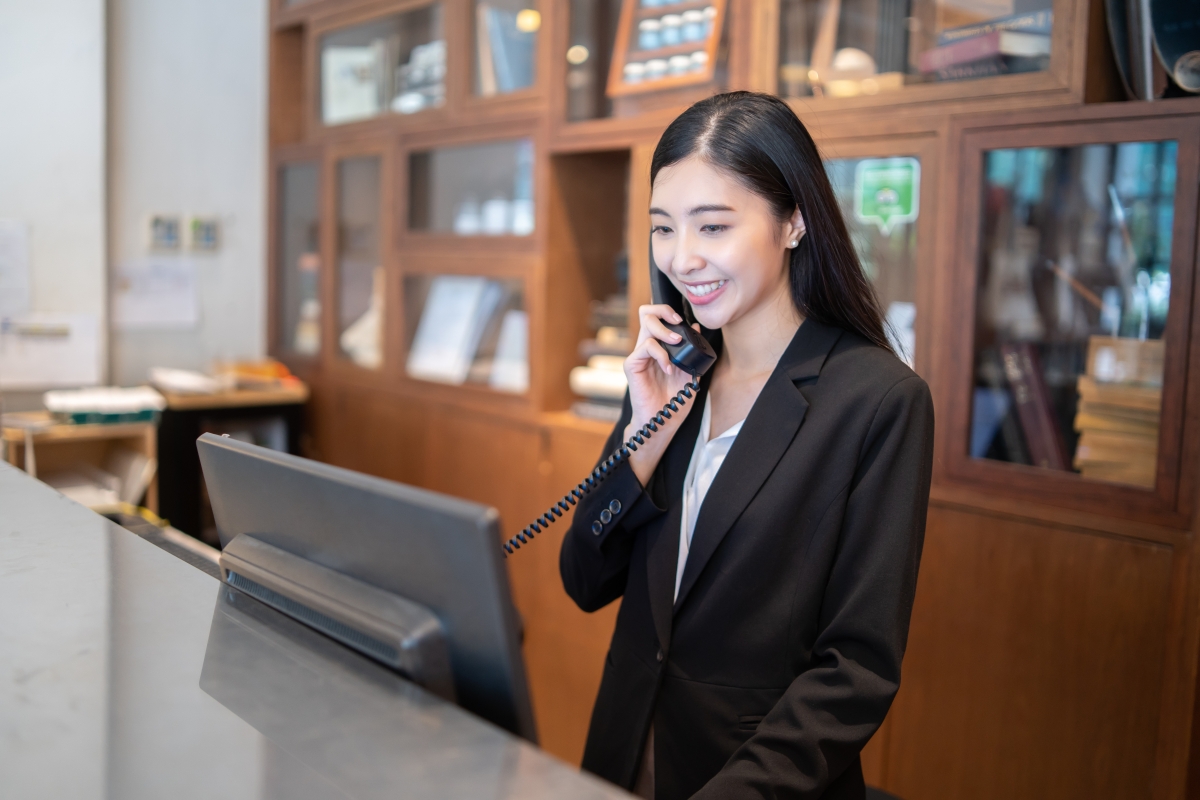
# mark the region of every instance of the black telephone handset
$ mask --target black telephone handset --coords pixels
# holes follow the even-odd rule
[[[716,361],[717,355],[707,340],[690,325],[694,320],[690,306],[684,302],[684,298],[663,272],[656,267],[651,246],[649,259],[652,296],[653,303],[670,305],[685,321],[677,324],[662,320],[665,326],[682,337],[679,344],[658,341],[666,351],[671,362],[682,370],[697,378],[706,373]]]
[[[634,433],[632,437],[600,463],[585,479],[542,515],[502,546],[505,556],[526,543],[561,516],[602,482],[613,469],[655,433],[661,424],[690,399],[699,387],[699,378],[708,371],[717,360],[717,354],[707,340],[689,324],[695,320],[682,295],[656,266],[651,244],[649,258],[652,299],[655,304],[669,304],[684,319],[683,323],[670,323],[663,320],[664,325],[682,337],[678,344],[659,341],[673,364],[694,377],[663,408]]]

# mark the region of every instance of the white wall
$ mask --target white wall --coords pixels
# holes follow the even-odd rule
[[[184,331],[112,331],[112,379],[121,386],[143,382],[151,365],[205,370],[214,359],[255,358],[265,355],[266,277],[266,230],[267,0],[109,0],[109,228],[111,265],[145,256],[145,218],[153,212],[216,215],[223,221],[221,252],[196,258],[201,316],[197,329]]]
[[[105,0],[0,0],[0,217],[24,220],[29,229],[32,301],[34,310],[96,314],[103,329],[106,313],[105,134]]]

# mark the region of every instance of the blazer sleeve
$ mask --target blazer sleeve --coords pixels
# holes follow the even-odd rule
[[[823,597],[819,631],[812,653],[813,667],[800,674],[757,728],[756,733],[733,754],[723,769],[696,794],[696,798],[818,797],[850,765],[882,722],[898,689],[924,535],[932,467],[934,419],[932,402],[926,382],[914,375],[897,382],[883,398],[867,434],[854,479],[825,513],[820,527],[840,526],[838,548]]]
[[[642,486],[627,460],[622,460],[604,475],[603,480],[576,503],[570,527],[564,537],[560,555],[560,572],[566,592],[585,613],[598,610],[624,594],[629,563],[637,530],[647,522],[665,512],[665,499],[656,502],[653,496],[658,481],[653,477],[648,488]],[[631,418],[631,405],[628,392],[624,400],[622,414],[605,444],[598,465],[623,444],[623,433]]]

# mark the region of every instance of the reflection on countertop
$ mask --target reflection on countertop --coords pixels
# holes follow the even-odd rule
[[[9,797],[221,798],[522,797],[629,797],[623,792],[550,757],[529,744],[429,694],[391,672],[240,593],[78,505],[12,467],[0,463],[0,783]]]

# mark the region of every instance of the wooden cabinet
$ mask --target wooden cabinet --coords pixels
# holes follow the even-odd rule
[[[798,112],[841,113],[900,108],[941,113],[973,107],[1029,107],[1105,99],[1113,92],[1101,4],[1078,0],[1012,3],[971,0],[952,3],[941,0],[840,0],[781,0],[774,10],[777,33],[771,53],[777,66],[766,89],[794,100]]]
[[[942,389],[942,461],[947,478],[983,486],[1006,495],[1174,527],[1186,527],[1191,517],[1191,465],[1185,457],[1196,433],[1185,426],[1192,333],[1191,300],[1194,291],[1200,102],[1147,105],[1114,104],[1064,111],[980,116],[954,123],[947,146],[955,163],[944,195],[955,199],[943,214],[947,237],[942,271],[955,299],[942,318],[948,329],[974,333],[950,339],[945,355],[951,370]],[[998,425],[1018,430],[1025,448],[969,441],[968,433],[986,414],[987,373],[1010,369],[1015,354],[1032,354],[1041,364],[1029,385],[1000,374],[998,386],[1020,386],[1051,424],[1035,435],[1035,422],[1017,403]],[[1090,423],[1084,418],[1098,391],[1105,392],[1105,406],[1146,427],[1143,437],[1120,433],[1120,463],[1146,462],[1146,474],[1090,472],[1086,455]],[[1155,361],[1143,374],[1120,379],[1114,372],[1130,368],[1116,348],[1134,348],[1127,358]],[[1120,394],[1137,395],[1145,413],[1138,417]],[[1095,361],[1100,346],[1110,351],[1108,367]],[[1060,448],[1066,450],[1049,469],[1042,463]]]
[[[569,383],[593,304],[623,292],[630,319],[648,299],[649,164],[658,135],[686,105],[714,91],[748,89],[784,95],[816,138],[865,267],[937,402],[937,457],[925,550],[900,693],[884,726],[863,753],[867,781],[905,798],[1189,796],[1188,770],[1200,775],[1196,682],[1200,651],[1200,576],[1194,551],[1200,377],[1194,308],[1200,139],[1200,100],[1100,104],[1118,98],[1101,3],[1071,0],[1036,3],[863,0],[729,0],[709,81],[652,92],[607,95],[622,0],[440,0],[281,0],[273,6],[270,36],[271,349],[311,385],[309,454],[332,463],[493,504],[510,535],[568,490],[598,458],[608,426],[572,417]],[[508,560],[543,747],[578,762],[617,608],[585,616],[564,595],[556,569],[563,522]],[[496,300],[473,359],[430,372],[409,366],[424,317],[446,279]],[[1023,12],[1035,14],[1031,61],[996,61],[997,76],[937,75],[928,52],[986,32],[962,30]],[[524,380],[497,378],[498,330],[524,323]],[[1141,409],[1097,409],[1095,392],[1149,374],[1159,393],[1128,394]],[[1008,378],[1004,354],[1035,359],[1043,389]],[[1022,423],[1018,393],[1046,391],[1042,428]],[[1057,463],[1027,444],[1038,429],[1060,437]],[[1112,466],[1113,440],[1139,454]],[[330,117],[327,102],[336,89],[348,104]],[[375,100],[352,90],[375,74]]]
[[[1181,562],[1186,561],[1179,538],[1157,541],[1035,519],[1023,514],[987,512],[937,500],[932,503],[902,687],[882,733],[881,783],[904,798],[980,798],[1041,797],[1068,798],[1183,796],[1179,770],[1186,764],[1173,733],[1186,733],[1188,713],[1180,714],[1174,699],[1187,691],[1171,666],[1178,639],[1172,605],[1178,594]],[[1173,791],[1165,779],[1173,771],[1178,776]]]
[[[1195,763],[1194,714],[1200,617],[1197,613],[1194,490],[1196,375],[1190,364],[1199,332],[1193,314],[1200,101],[1151,105],[1113,104],[1061,110],[979,115],[953,120],[947,132],[937,223],[932,375],[938,418],[938,453],[926,541],[901,691],[873,747],[877,783],[904,797],[1185,797],[1189,762]],[[1086,444],[1084,381],[1161,397],[1152,482],[1090,475],[1078,455]],[[1161,343],[1157,374],[1096,375],[1095,341],[1110,345],[1129,338],[1134,346]],[[1036,435],[1060,435],[1068,460],[1054,467],[1025,462],[982,439],[1003,439],[1002,424],[1029,453]],[[1000,372],[995,388],[981,379],[991,369],[982,352],[1031,352],[1039,369],[1031,381]],[[1045,397],[1051,428],[1035,428],[1016,406]],[[1007,396],[1009,409],[987,432],[985,391]],[[1156,280],[1162,291],[1154,306],[1137,300]],[[1117,458],[1142,458],[1130,444]],[[1123,313],[1104,308],[1104,296]]]

